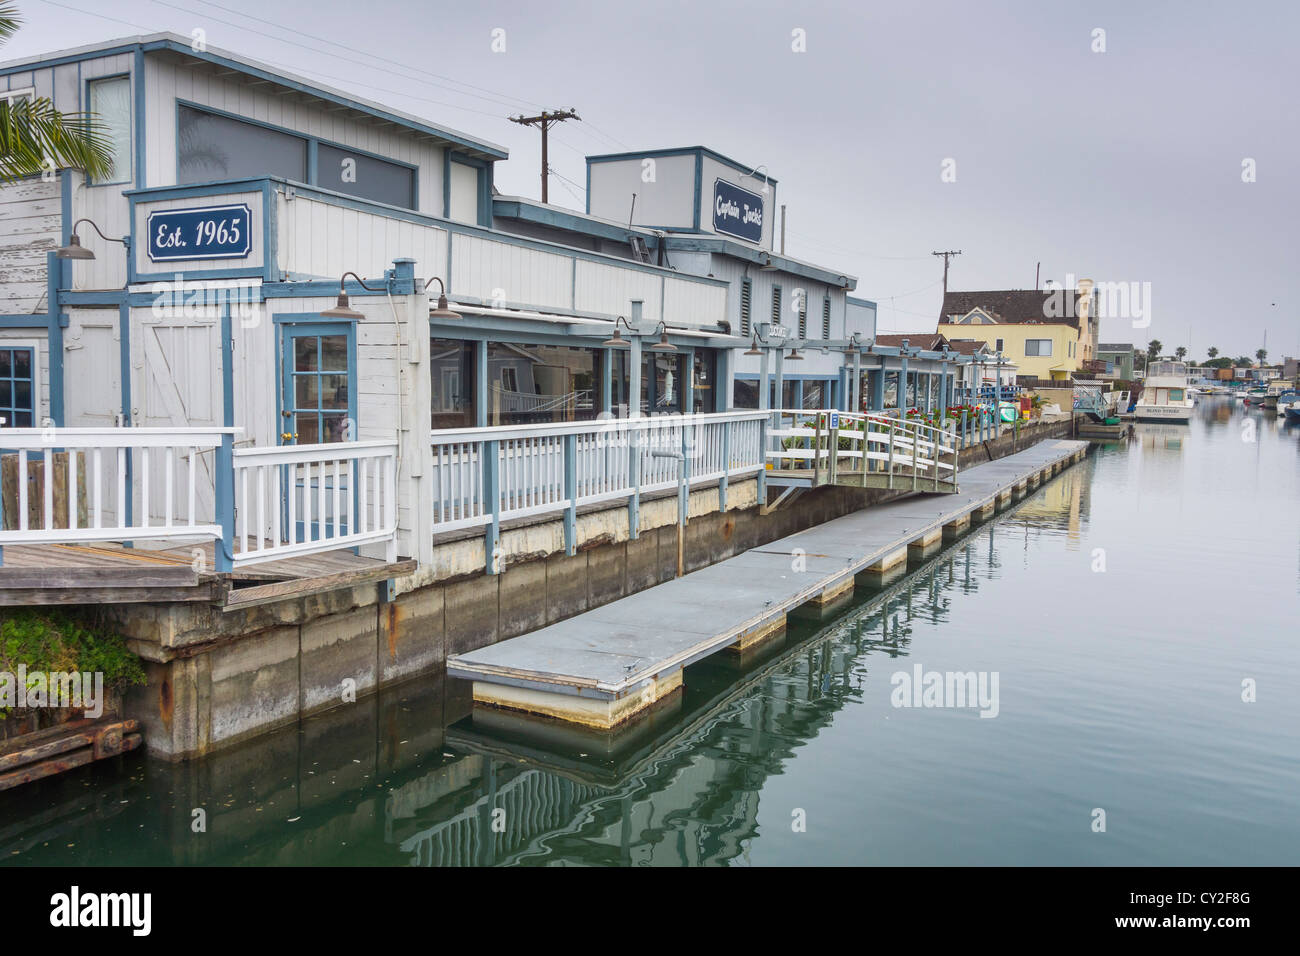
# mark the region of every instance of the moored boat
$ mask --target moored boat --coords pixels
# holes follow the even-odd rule
[[[1148,368],[1141,395],[1133,408],[1134,416],[1138,421],[1160,421],[1184,423],[1189,422],[1195,402],[1187,393],[1188,383],[1186,364],[1179,362],[1155,362]]]

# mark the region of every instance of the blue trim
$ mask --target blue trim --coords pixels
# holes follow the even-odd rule
[[[619,242],[626,242],[633,236],[641,236],[652,249],[657,243],[658,237],[654,230],[638,226],[628,227],[582,215],[556,207],[545,206],[515,197],[494,199],[492,203],[494,216],[498,218],[523,221]]]
[[[334,321],[314,313],[273,314],[273,321],[280,329],[279,342],[280,346],[279,379],[276,431],[277,437],[285,431],[283,411],[295,405],[285,405],[290,398],[289,392],[293,384],[292,355],[291,340],[298,337],[338,335],[342,332],[347,337],[347,376],[348,400],[347,419],[359,426],[357,408],[357,359],[355,323]]]
[[[697,152],[695,158],[694,183],[694,206],[693,229],[697,232],[701,231],[702,221],[701,209],[702,197],[703,157],[702,153]]]
[[[125,427],[133,424],[131,412],[132,406],[130,347],[130,305],[124,301],[119,304],[119,368],[122,423]]]
[[[770,258],[779,271],[824,283],[830,286],[832,293],[845,292],[838,280],[842,277],[847,280],[851,288],[856,287],[857,277],[843,273],[833,273],[820,267],[796,261],[758,246],[737,242],[715,233],[703,234],[697,237],[684,235],[681,229],[666,227],[669,234],[663,238],[664,249],[672,250],[709,252],[725,255],[758,265]]]
[[[146,116],[146,74],[143,50],[137,46],[133,60],[133,90],[135,107],[133,119],[134,123],[133,128],[135,139],[135,185],[140,189],[147,183]]]

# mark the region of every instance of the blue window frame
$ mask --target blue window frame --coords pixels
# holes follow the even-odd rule
[[[356,440],[356,369],[354,328],[351,322],[314,322],[283,325],[280,424],[281,444],[312,444]]]
[[[29,347],[13,347],[0,344],[0,418],[4,419],[3,427],[33,427],[35,423],[36,403],[36,359],[35,350]]]

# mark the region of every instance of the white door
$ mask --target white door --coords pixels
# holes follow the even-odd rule
[[[70,313],[70,323],[64,334],[65,421],[69,427],[112,427],[117,425],[121,407],[121,376],[119,318],[117,310],[88,310],[72,309]]]
[[[134,425],[141,427],[179,428],[220,426],[222,407],[221,397],[222,367],[219,319],[198,317],[157,318],[148,310],[133,310],[131,341],[133,378],[132,399]],[[134,492],[136,515],[140,515],[147,473],[150,518],[161,522],[165,506],[167,459],[162,449],[150,453],[146,469],[143,452],[138,452],[134,470]],[[214,522],[214,453],[210,450],[196,455],[196,522]],[[175,522],[188,521],[188,451],[176,451],[172,465]]]

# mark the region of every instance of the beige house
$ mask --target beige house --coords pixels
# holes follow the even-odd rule
[[[973,339],[987,343],[989,350],[1015,363],[1019,377],[1043,379],[1066,379],[1097,358],[1098,323],[1091,280],[1080,280],[1078,289],[1020,290],[999,290],[946,293],[936,331],[951,340]]]

